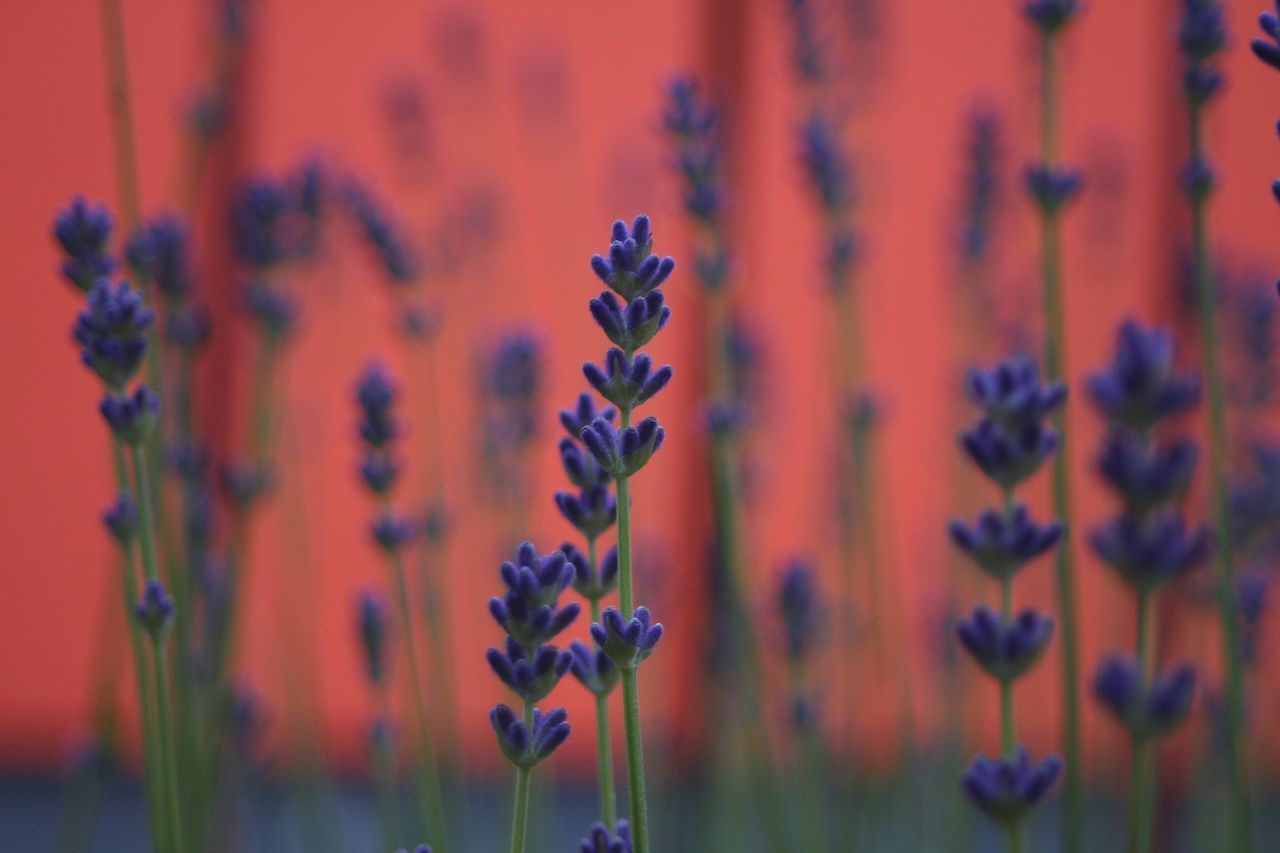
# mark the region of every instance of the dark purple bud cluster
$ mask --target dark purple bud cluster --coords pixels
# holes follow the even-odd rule
[[[1042,211],[1047,215],[1053,215],[1057,213],[1078,194],[1083,184],[1082,178],[1078,170],[1065,167],[1055,167],[1043,164],[1038,164],[1027,168],[1025,175],[1025,184],[1028,193]]]
[[[1259,18],[1259,26],[1264,36],[1255,38],[1251,42],[1251,48],[1256,58],[1280,72],[1280,4],[1277,4],[1276,12],[1262,12]]]
[[[654,624],[649,609],[642,606],[636,608],[631,618],[625,621],[617,608],[611,606],[603,610],[600,623],[593,623],[590,628],[593,639],[621,671],[634,671],[652,652],[662,637],[664,630],[661,623]]]
[[[606,355],[606,370],[603,371],[591,362],[584,363],[583,372],[588,382],[600,395],[621,410],[629,410],[638,407],[664,388],[670,381],[673,372],[670,365],[654,370],[650,357],[643,353],[631,357],[619,349],[613,348]]]
[[[573,641],[568,649],[571,656],[570,670],[576,679],[588,690],[598,696],[608,695],[617,683],[620,676],[620,671],[605,652],[599,648],[589,647],[581,641]]]
[[[485,424],[487,444],[498,454],[518,454],[524,451],[537,433],[537,426],[542,413],[538,404],[543,382],[544,365],[542,342],[531,331],[515,330],[502,335],[484,360],[482,389],[489,407]]]
[[[1218,0],[1183,0],[1184,13],[1179,25],[1178,36],[1179,47],[1185,61],[1183,76],[1183,90],[1188,102],[1194,109],[1212,99],[1222,88],[1222,75],[1213,62],[1226,44],[1227,36],[1224,9]],[[1188,180],[1183,185],[1192,196],[1197,194]],[[1187,170],[1188,177],[1198,170],[1194,162]],[[1198,171],[1212,175],[1206,163]]]
[[[270,492],[276,484],[274,472],[268,462],[255,463],[245,459],[228,461],[219,472],[219,483],[223,493],[232,507],[239,511],[243,511]]]
[[[541,557],[532,544],[527,542],[519,547],[514,562],[503,562],[499,573],[507,590],[503,596],[490,599],[489,612],[507,634],[505,652],[492,648],[487,651],[487,660],[494,673],[523,700],[527,719],[519,719],[506,705],[497,705],[490,714],[503,754],[518,767],[531,767],[552,753],[569,734],[566,712],[561,707],[544,716],[533,705],[549,694],[574,662],[574,653],[548,644],[576,619],[581,607],[574,603],[559,607],[558,596],[574,581],[575,567],[560,550]]]
[[[1111,488],[1121,497],[1125,505],[1141,516],[1156,506],[1178,501],[1186,492],[1198,458],[1198,450],[1194,442],[1186,439],[1163,444],[1147,443],[1126,430],[1113,429],[1105,440],[1097,461],[1098,471]]]
[[[413,853],[432,853],[432,849],[429,845],[423,844],[416,847],[412,852]],[[403,848],[395,852],[398,853],[409,853],[411,852]]]
[[[1000,681],[1013,681],[1025,674],[1039,659],[1052,638],[1054,623],[1051,618],[1032,609],[1025,609],[1009,622],[1005,622],[997,612],[983,604],[973,609],[972,616],[957,622],[956,633],[965,648],[988,674]]]
[[[1142,517],[1125,512],[1093,531],[1090,542],[1095,552],[1115,570],[1121,578],[1138,589],[1149,590],[1155,589],[1179,578],[1208,555],[1210,547],[1208,531],[1203,525],[1190,530],[1177,509],[1170,508]]]
[[[295,299],[278,287],[261,280],[252,281],[245,285],[243,292],[245,310],[266,336],[278,340],[284,338],[295,326],[299,307]]]
[[[154,429],[159,418],[160,397],[144,384],[139,384],[132,394],[109,391],[100,403],[100,412],[117,439],[126,444],[137,446],[147,441]]]
[[[1023,5],[1023,11],[1028,20],[1046,36],[1050,36],[1058,32],[1071,22],[1080,10],[1080,0],[1027,0]]]
[[[1188,665],[1177,665],[1158,675],[1148,684],[1144,685],[1140,666],[1134,658],[1114,654],[1100,666],[1095,675],[1094,692],[1101,704],[1137,739],[1162,736],[1175,730],[1188,716],[1194,694],[1196,678],[1194,670]]]
[[[82,362],[91,369],[111,388],[121,389],[133,378],[146,355],[149,346],[148,331],[154,321],[154,314],[144,303],[141,292],[122,279],[113,284],[106,279],[98,279],[89,293],[85,310],[78,316],[74,329],[74,338],[80,346]]]
[[[594,254],[590,263],[597,276],[628,304],[653,292],[665,282],[675,267],[674,259],[652,254],[653,237],[648,216],[639,215],[629,231],[625,222],[618,220],[612,226],[608,258]]]
[[[777,597],[778,607],[785,633],[785,654],[792,662],[802,662],[808,657],[817,639],[819,626],[818,599],[813,568],[804,560],[794,559],[784,569],[779,579]]]
[[[603,417],[599,417],[581,433],[581,440],[601,467],[615,479],[634,476],[663,444],[665,432],[654,417],[646,418],[636,425],[619,430]]]
[[[1036,524],[1031,518],[1025,505],[1015,502],[1006,513],[988,509],[982,512],[972,526],[953,518],[949,524],[949,532],[956,545],[967,554],[987,573],[998,580],[1013,576],[1027,563],[1052,549],[1062,537],[1063,525],[1057,520],[1041,525]]]
[[[844,218],[854,200],[853,170],[841,146],[839,129],[824,113],[814,113],[801,128],[802,159],[811,187],[827,215],[833,218]]]
[[[510,708],[504,704],[498,704],[490,713],[490,720],[496,734],[501,751],[513,765],[522,768],[531,768],[551,755],[569,736],[571,728],[567,721],[567,712],[562,707],[545,714],[540,709],[533,709],[531,724],[527,724]]]
[[[1019,747],[1015,756],[1011,758],[991,759],[984,755],[976,756],[965,771],[962,780],[965,791],[976,806],[994,820],[1002,824],[1015,824],[1051,790],[1062,770],[1062,760],[1053,754],[1033,766],[1024,747]]]
[[[1087,386],[1091,399],[1105,418],[1131,430],[1142,432],[1163,420],[1188,411],[1198,403],[1200,396],[1200,383],[1194,374],[1176,374],[1176,350],[1173,337],[1162,329],[1145,329],[1133,320],[1126,320],[1119,329],[1113,361],[1109,368],[1092,376]]]
[[[413,538],[418,531],[418,526],[413,520],[390,509],[386,509],[379,513],[371,523],[370,530],[373,541],[386,552],[393,553],[397,551]]]
[[[111,256],[108,245],[113,227],[112,215],[105,206],[90,205],[83,197],[76,197],[68,207],[59,212],[54,222],[53,233],[65,257],[62,268],[64,278],[82,291],[89,292],[99,279],[108,277],[116,268],[116,260]]]
[[[139,518],[137,505],[129,492],[121,492],[114,503],[103,513],[103,522],[111,535],[123,546],[128,546],[133,540],[137,533]]]
[[[358,631],[367,674],[370,682],[375,685],[382,684],[386,674],[386,656],[388,625],[389,619],[385,600],[370,590],[364,590],[357,601]]]
[[[168,593],[160,580],[153,578],[146,581],[142,597],[135,606],[135,617],[143,628],[154,635],[166,630],[171,624],[175,613],[175,605],[173,599]]]
[[[128,264],[142,280],[154,283],[164,303],[165,313],[165,333],[167,340],[182,349],[195,350],[208,341],[210,321],[207,309],[193,301],[195,277],[191,253],[189,229],[183,220],[173,215],[162,215],[139,228],[126,246],[125,255]]]
[[[610,548],[599,562],[599,567],[591,565],[587,555],[571,543],[566,542],[561,545],[561,551],[575,568],[574,589],[589,600],[598,600],[615,588],[617,581],[618,565],[616,547]]]
[[[294,251],[296,227],[293,217],[295,210],[295,199],[286,183],[278,178],[265,176],[246,181],[232,200],[230,214],[230,230],[232,245],[239,261],[248,268],[259,271],[274,267],[290,259]]]
[[[618,820],[612,835],[607,827],[602,823],[598,822],[592,825],[588,837],[581,840],[579,849],[581,853],[632,853],[632,839],[630,825],[627,820]]]

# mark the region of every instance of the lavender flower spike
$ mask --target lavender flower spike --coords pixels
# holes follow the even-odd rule
[[[1089,378],[1088,389],[1095,405],[1106,418],[1137,431],[1146,430],[1159,421],[1183,413],[1196,405],[1200,396],[1200,383],[1193,374],[1177,375],[1175,367],[1176,348],[1172,336],[1161,329],[1147,329],[1128,319],[1121,326],[1117,336],[1115,355],[1111,367]]]
[[[665,433],[655,418],[649,416],[636,425],[618,432],[605,418],[598,418],[581,432],[581,440],[602,467],[615,479],[628,478],[636,474],[662,445]]]
[[[557,608],[557,599],[560,593],[574,581],[575,569],[558,550],[540,557],[533,545],[526,541],[518,550],[515,562],[504,562],[499,570],[507,591],[503,596],[490,598],[490,613],[502,628],[518,643],[529,650],[553,638],[576,619],[581,607],[575,602]]]
[[[623,411],[634,409],[663,389],[670,381],[673,371],[670,365],[654,370],[649,356],[643,353],[631,357],[617,348],[609,350],[606,356],[606,370],[602,370],[591,362],[584,363],[583,372],[587,380],[603,397]]]
[[[500,748],[511,763],[522,769],[529,769],[549,757],[569,736],[571,728],[567,721],[567,713],[562,707],[545,714],[535,708],[532,713],[532,727],[527,726],[507,705],[499,704],[490,712],[490,720],[496,734]]]
[[[113,285],[105,279],[99,279],[90,291],[86,308],[78,317],[74,329],[74,338],[81,347],[82,361],[110,387],[122,387],[135,375],[148,349],[147,332],[154,320],[154,314],[145,306],[141,293],[123,279]]]
[[[668,257],[660,258],[652,253],[653,239],[649,218],[640,214],[629,231],[624,221],[618,220],[613,224],[608,258],[595,254],[591,259],[591,267],[597,276],[628,303],[645,296],[657,288],[669,277],[675,266],[674,258]]]
[[[1049,792],[1062,770],[1062,760],[1052,754],[1035,765],[1031,764],[1025,747],[1018,747],[1014,757],[994,760],[982,755],[975,757],[963,775],[962,782],[967,794],[977,807],[994,820],[1005,825],[1015,824]]]
[[[1031,609],[1025,609],[1012,621],[1006,622],[991,608],[981,605],[974,609],[971,617],[959,621],[956,631],[961,643],[985,671],[1000,681],[1012,681],[1022,676],[1034,665],[1047,647],[1052,636],[1054,623],[1052,619]]]
[[[652,624],[650,611],[644,606],[636,608],[631,619],[624,623],[621,613],[614,607],[608,607],[603,610],[600,623],[593,623],[590,628],[592,637],[619,669],[625,672],[633,671],[652,654],[653,649],[663,636],[662,623]]]
[[[53,233],[66,258],[62,266],[62,275],[71,283],[82,291],[89,291],[99,279],[110,275],[117,265],[109,253],[108,244],[113,226],[111,214],[105,206],[91,205],[82,197],[76,197],[67,208],[60,211],[54,222]]]

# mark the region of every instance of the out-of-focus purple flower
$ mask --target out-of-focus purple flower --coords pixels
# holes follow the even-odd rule
[[[413,853],[432,853],[432,849],[430,845],[422,844],[413,849]],[[395,853],[411,853],[406,849],[402,848]]]
[[[356,388],[356,400],[359,406],[361,416],[358,429],[361,440],[371,448],[383,449],[401,433],[392,411],[398,397],[398,391],[390,375],[382,365],[376,363],[368,366],[361,375]]]
[[[966,376],[966,391],[973,402],[984,409],[988,418],[1008,430],[1015,431],[1042,419],[1063,403],[1067,395],[1066,385],[1062,382],[1042,383],[1035,360],[1027,356],[1019,356],[1001,362],[989,369],[972,368]]]
[[[140,384],[131,395],[112,392],[106,394],[100,404],[100,412],[117,439],[124,443],[137,446],[146,441],[154,429],[159,417],[160,397],[144,384]]]
[[[211,324],[208,310],[201,305],[191,304],[176,306],[167,314],[165,328],[166,339],[180,349],[191,351],[200,349],[209,339]]]
[[[1181,185],[1185,194],[1193,201],[1201,201],[1207,198],[1216,186],[1216,178],[1212,165],[1202,156],[1193,156],[1183,168],[1181,176]]]
[[[116,263],[109,253],[108,245],[114,223],[107,207],[89,204],[83,197],[76,196],[70,205],[59,212],[54,221],[53,233],[65,256],[62,268],[64,278],[82,291],[89,291],[99,279],[109,276],[115,269]]]
[[[386,672],[386,645],[389,619],[385,600],[370,590],[364,590],[357,601],[358,627],[367,675],[371,683],[378,685],[382,683]]]
[[[661,290],[655,290],[642,297],[638,297],[625,305],[620,305],[613,293],[606,291],[588,303],[593,317],[609,339],[629,355],[649,342],[656,334],[664,328],[670,317],[671,309],[664,304],[664,296]]]
[[[815,13],[814,4],[809,0],[787,0],[789,18],[792,24],[793,40],[790,54],[792,65],[799,79],[807,83],[813,83],[823,80],[826,75],[827,70],[818,35],[821,27]]]
[[[1133,320],[1126,320],[1118,331],[1115,355],[1109,368],[1092,376],[1087,385],[1091,397],[1099,410],[1106,418],[1138,431],[1144,431],[1159,421],[1185,412],[1197,404],[1200,394],[1199,380],[1192,374],[1177,375],[1175,362],[1176,352],[1173,336],[1161,329],[1145,329]]]
[[[258,323],[264,334],[275,339],[281,339],[291,331],[296,323],[298,308],[296,301],[281,288],[263,281],[253,281],[244,286],[245,310]]]
[[[173,599],[168,593],[160,580],[153,578],[146,581],[142,596],[135,608],[135,616],[141,626],[150,633],[157,634],[170,626],[175,615],[175,605]]]
[[[581,440],[602,467],[615,479],[634,476],[661,446],[666,434],[655,418],[647,417],[638,424],[619,431],[601,416],[581,432]]]
[[[265,463],[258,464],[247,460],[233,460],[224,465],[220,472],[219,480],[224,494],[233,507],[243,510],[268,493],[275,486],[275,476],[270,466]]]
[[[652,253],[653,237],[649,218],[643,214],[636,217],[630,231],[621,219],[613,223],[608,258],[594,254],[590,264],[597,276],[628,303],[647,295],[664,283],[676,266],[672,257],[660,257]]]
[[[585,554],[569,542],[561,544],[561,551],[576,572],[573,582],[575,590],[589,600],[597,600],[610,592],[616,585],[618,568],[616,547],[608,550],[600,561],[598,567],[591,566]]]
[[[240,262],[249,268],[260,270],[272,267],[288,259],[292,252],[294,241],[292,215],[295,200],[286,183],[278,178],[264,176],[247,181],[231,201],[230,228],[232,245]]]
[[[417,530],[416,526],[412,520],[388,510],[379,514],[372,523],[370,529],[374,541],[387,552],[395,552],[413,537]]]
[[[994,220],[1000,201],[1000,182],[1001,130],[999,117],[996,113],[984,110],[976,110],[968,118],[967,171],[965,176],[959,241],[961,258],[966,265],[977,265],[986,261],[990,253]]]
[[[1058,32],[1070,22],[1080,10],[1080,0],[1027,0],[1023,5],[1023,12],[1030,22],[1038,28],[1045,36],[1050,36]]]
[[[593,638],[621,671],[633,671],[650,656],[663,635],[662,623],[652,623],[652,617],[648,608],[642,606],[636,608],[631,618],[625,621],[616,607],[608,607],[603,610],[600,623],[592,623],[590,630]]]
[[[948,527],[952,540],[986,572],[996,579],[1004,579],[1013,575],[1027,563],[1052,549],[1061,539],[1064,527],[1057,520],[1039,526],[1032,520],[1025,504],[1014,503],[1009,513],[990,510],[983,511],[972,526],[956,519],[951,520]]]
[[[721,151],[715,110],[701,98],[697,81],[691,77],[678,77],[669,85],[667,106],[663,118],[664,129],[673,137],[677,167],[684,181],[683,192],[684,207],[692,218],[710,226],[716,225],[721,212],[724,194],[720,174]]]
[[[1051,618],[1032,609],[1025,609],[1009,622],[1004,622],[998,613],[984,605],[976,607],[969,618],[960,620],[956,627],[956,633],[962,644],[980,666],[997,680],[1012,681],[1023,675],[1040,657],[1048,645],[1052,636],[1054,624]]]
[[[1157,506],[1177,501],[1186,492],[1197,461],[1198,453],[1196,445],[1190,440],[1177,441],[1161,446],[1142,441],[1131,434],[1120,430],[1112,430],[1105,441],[1097,463],[1099,472],[1111,487],[1119,494],[1130,511],[1139,514]]]
[[[103,522],[110,533],[122,546],[128,546],[133,540],[136,534],[139,520],[138,507],[128,491],[119,494],[116,500],[103,514]]]
[[[189,233],[185,223],[175,215],[162,215],[143,225],[130,239],[125,249],[125,256],[130,266],[139,276],[154,283],[161,294],[169,300],[180,301],[188,298],[194,285],[194,272],[190,256]]]
[[[1044,460],[1059,447],[1059,436],[1053,428],[1037,423],[1030,423],[1012,433],[1001,427],[990,419],[984,419],[961,435],[962,446],[973,462],[991,479],[1005,488],[1010,488],[1034,474]]]
[[[421,264],[417,252],[390,217],[374,199],[371,193],[361,185],[353,181],[344,186],[342,196],[345,208],[359,226],[362,237],[366,241],[385,272],[389,281],[395,284],[409,284],[419,279]]]
[[[540,645],[529,651],[509,636],[505,652],[490,647],[485,656],[491,668],[501,681],[527,702],[535,703],[546,697],[569,669],[574,659],[572,652],[547,644]]]
[[[1137,660],[1126,656],[1114,655],[1103,662],[1095,674],[1094,692],[1100,703],[1136,738],[1156,737],[1169,733],[1180,725],[1189,712],[1195,688],[1195,671],[1188,665],[1175,666],[1157,676],[1144,690],[1141,672]]]
[[[1115,570],[1123,580],[1140,589],[1154,589],[1173,581],[1207,556],[1210,547],[1208,531],[1203,526],[1190,531],[1177,510],[1168,510],[1148,519],[1138,519],[1126,514],[1119,516],[1095,530],[1089,539],[1094,551]]]
[[[574,676],[584,687],[597,696],[603,696],[610,693],[620,678],[620,672],[605,652],[597,647],[593,648],[580,641],[573,641],[570,645],[571,664],[570,670]]]
[[[1239,615],[1240,627],[1240,646],[1242,656],[1247,663],[1256,663],[1258,655],[1258,641],[1262,617],[1266,609],[1269,586],[1269,579],[1260,574],[1252,573],[1243,576],[1237,581],[1236,596],[1236,608]]]
[[[1082,178],[1077,170],[1065,167],[1055,167],[1043,164],[1038,164],[1028,168],[1025,175],[1025,184],[1028,193],[1044,213],[1052,215],[1059,211],[1078,194],[1082,186]]]
[[[962,783],[967,794],[977,807],[994,820],[1003,824],[1017,823],[1024,814],[1040,802],[1053,786],[1061,772],[1063,762],[1055,755],[1050,755],[1037,764],[1032,764],[1024,747],[1019,747],[1014,758],[991,759],[981,754],[975,757],[963,774]]]
[[[1259,19],[1259,25],[1264,37],[1252,39],[1250,46],[1253,52],[1261,61],[1277,70],[1280,70],[1280,4],[1275,12],[1263,12]]]
[[[1178,29],[1178,39],[1180,51],[1188,62],[1202,62],[1212,58],[1220,52],[1226,44],[1227,34],[1223,6],[1216,0],[1182,0],[1184,13]]]
[[[99,279],[89,294],[85,310],[79,314],[74,329],[74,338],[81,347],[81,360],[111,388],[122,388],[134,376],[147,352],[148,344],[147,332],[154,320],[154,313],[144,305],[141,293],[122,279],[113,286],[107,279]]]
[[[515,641],[526,648],[534,648],[552,639],[575,620],[581,608],[576,602],[557,607],[558,595],[574,581],[575,569],[560,550],[541,557],[532,544],[526,541],[519,548],[514,562],[503,562],[499,571],[507,590],[503,596],[490,598],[489,609],[494,619]]]
[[[581,853],[632,853],[632,840],[629,822],[625,820],[618,820],[612,835],[604,824],[598,822],[592,825],[588,837],[581,840],[579,849]]]
[[[795,559],[785,567],[779,579],[777,597],[779,611],[784,627],[786,640],[785,649],[787,657],[793,661],[802,661],[807,657],[817,637],[818,625],[818,605],[813,568],[803,560]]]
[[[528,727],[507,705],[499,704],[490,712],[490,720],[496,734],[500,748],[509,761],[517,767],[529,769],[548,757],[569,737],[571,729],[567,721],[567,713],[562,707],[545,714],[536,708],[532,713],[532,726]]]
[[[853,201],[854,191],[852,167],[841,147],[838,130],[828,117],[821,113],[814,113],[803,126],[801,131],[802,149],[802,161],[808,175],[810,184],[827,215],[837,219],[844,215]]]

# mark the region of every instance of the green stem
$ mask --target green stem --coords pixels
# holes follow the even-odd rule
[[[120,0],[101,0],[101,10],[108,79],[108,91],[116,164],[117,189],[121,214],[125,232],[132,233],[139,223],[141,209],[135,138],[130,95],[124,21]]]
[[[400,823],[396,771],[395,752],[389,733],[389,728],[391,719],[389,694],[385,686],[379,686],[377,690],[381,701],[383,724],[388,727],[385,737],[376,737],[373,745],[375,768],[378,779],[378,795],[384,838],[384,848],[389,851],[397,849],[400,827]]]
[[[1001,678],[1000,683],[1001,743],[1002,753],[1006,759],[1012,759],[1016,751],[1015,726],[1013,696],[1013,678]],[[1002,592],[1002,601],[1001,605],[1002,623],[1007,626],[1012,620],[1012,576],[1006,576],[1001,580]]]
[[[1063,521],[1068,532],[1058,547],[1055,558],[1056,590],[1061,621],[1060,644],[1062,656],[1063,742],[1065,757],[1063,847],[1065,853],[1079,853],[1081,848],[1082,806],[1079,675],[1076,604],[1074,587],[1071,496],[1069,477],[1066,406],[1061,406],[1052,418],[1061,440],[1052,465],[1054,513]],[[1045,371],[1049,381],[1062,380],[1065,368],[1065,329],[1062,284],[1060,222],[1056,212],[1043,211],[1042,216],[1042,279],[1045,326]],[[1053,167],[1056,158],[1058,138],[1057,123],[1056,38],[1046,34],[1041,41],[1041,158],[1044,166]]]
[[[134,617],[134,609],[139,600],[137,561],[132,546],[123,546],[122,587],[125,621],[128,629],[138,695],[142,732],[144,772],[153,841],[158,848],[168,847],[166,816],[157,786],[159,779],[156,715],[153,682],[148,670],[142,629]],[[113,462],[118,492],[132,494],[123,442],[113,438]]]
[[[1020,822],[1014,821],[1005,824],[1007,846],[1009,853],[1024,853],[1025,849],[1025,843]]]
[[[600,807],[600,816],[606,826],[611,828],[616,824],[617,814],[608,701],[608,695],[595,695],[597,747],[597,770]],[[599,599],[594,598],[589,601],[592,621],[597,624],[600,620],[600,604]],[[594,538],[588,541],[588,560],[594,571],[596,565],[596,546]]]
[[[441,794],[439,775],[421,682],[418,656],[403,562],[399,549],[390,552],[395,596],[401,624],[400,634],[403,642],[410,682],[410,689],[419,743],[416,753],[416,775],[422,807],[429,822],[427,841],[440,851],[449,837],[446,831],[446,819]]]
[[[625,735],[628,763],[630,815],[635,853],[648,853],[649,847],[647,802],[640,720],[639,699],[636,671],[632,669],[622,671]]]
[[[161,757],[164,768],[164,780],[169,822],[172,828],[171,851],[178,853],[185,849],[183,837],[185,828],[181,816],[176,747],[172,722],[173,707],[170,698],[165,632],[161,630],[152,634],[152,645],[157,693],[159,737]]]
[[[528,832],[528,821],[531,781],[531,767],[521,766],[517,768],[514,797],[513,822],[511,844],[511,853],[524,853]],[[532,733],[534,708],[532,703],[525,699],[523,711],[523,718],[526,729]]]
[[[1150,853],[1153,844],[1154,790],[1156,759],[1154,746],[1148,737],[1139,736],[1134,739],[1132,746],[1131,787],[1131,813],[1134,853]],[[1140,669],[1140,685],[1139,696],[1145,696],[1154,677],[1155,623],[1153,618],[1151,592],[1147,590],[1139,590],[1137,597],[1137,657]]]
[[[1235,604],[1235,574],[1232,531],[1226,477],[1228,450],[1225,397],[1220,355],[1217,293],[1213,279],[1207,216],[1207,197],[1194,197],[1191,204],[1194,261],[1208,406],[1208,470],[1215,535],[1214,562],[1226,688],[1224,723],[1227,742],[1227,756],[1232,792],[1232,850],[1238,853],[1251,849],[1249,789],[1244,739],[1244,688]],[[1203,157],[1202,121],[1201,107],[1192,104],[1189,119],[1192,158]]]

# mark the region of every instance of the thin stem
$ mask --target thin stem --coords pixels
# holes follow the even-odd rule
[[[171,717],[173,712],[170,697],[165,631],[152,633],[152,648],[157,692],[159,737],[161,760],[164,766],[164,780],[169,822],[172,830],[170,851],[181,853],[185,848],[184,839],[184,826],[181,816],[177,762],[176,745]]]
[[[418,787],[424,813],[429,821],[427,841],[441,850],[447,839],[445,811],[442,803],[439,777],[421,682],[418,656],[403,562],[399,549],[392,549],[391,562],[396,601],[401,623],[400,634],[403,642],[409,674],[409,684],[419,742],[416,757]]]
[[[1233,540],[1226,477],[1228,450],[1225,395],[1220,356],[1217,297],[1210,257],[1206,196],[1193,196],[1191,205],[1194,261],[1208,407],[1208,470],[1215,535],[1214,562],[1226,685],[1226,707],[1224,717],[1228,761],[1232,790],[1232,850],[1242,853],[1251,849],[1249,792],[1244,737],[1244,688],[1235,605],[1235,576]],[[1189,118],[1192,158],[1203,157],[1202,121],[1201,108],[1192,104]]]
[[[526,845],[532,767],[519,766],[517,770],[514,797],[513,823],[510,853],[524,853]],[[533,717],[533,704],[525,700],[523,717],[526,728],[532,733]]]
[[[608,703],[608,695],[595,695],[597,746],[597,771],[601,818],[607,827],[613,827],[617,819],[617,812]],[[597,552],[595,538],[588,539],[588,561],[594,572],[596,568]],[[598,598],[594,598],[589,601],[592,623],[600,622],[600,602]]]
[[[1000,678],[1001,743],[1003,755],[1007,759],[1012,759],[1016,751],[1015,724],[1013,698],[1013,678]],[[1003,624],[1007,626],[1012,619],[1012,576],[1006,576],[1001,580],[1002,592],[1001,612]]]
[[[1060,544],[1055,555],[1055,580],[1061,623],[1060,644],[1062,656],[1063,734],[1065,759],[1063,845],[1065,853],[1079,853],[1081,846],[1082,806],[1079,675],[1076,604],[1074,587],[1071,496],[1065,404],[1053,416],[1060,443],[1052,465],[1054,511],[1069,531]],[[1045,328],[1045,371],[1050,382],[1063,378],[1066,363],[1064,314],[1062,286],[1060,222],[1057,213],[1044,210],[1042,214],[1042,279]],[[1057,154],[1056,37],[1046,34],[1041,42],[1041,159],[1044,166],[1053,167]]]
[[[1025,843],[1020,822],[1013,821],[1005,824],[1005,830],[1008,849],[1009,853],[1024,853],[1025,849]]]
[[[390,738],[390,701],[389,692],[385,686],[379,686],[377,690],[380,701],[383,723],[387,728],[382,737],[375,736],[373,748],[376,771],[378,778],[378,795],[384,838],[384,847],[388,850],[396,850],[400,831],[400,822],[396,772],[395,751]]]
[[[623,670],[622,675],[624,706],[625,737],[627,750],[630,812],[629,816],[633,834],[634,853],[649,853],[649,844],[647,802],[640,721],[639,696],[635,670]]]
[[[1153,844],[1154,788],[1156,757],[1150,738],[1139,736],[1134,739],[1132,746],[1131,789],[1131,813],[1134,853],[1150,853]],[[1153,679],[1154,671],[1155,633],[1151,592],[1147,590],[1139,590],[1137,597],[1137,657],[1140,669],[1140,685],[1139,696],[1145,696]]]
[[[162,848],[168,845],[165,810],[157,789],[159,778],[156,715],[153,683],[147,665],[142,629],[134,617],[134,608],[139,599],[138,568],[132,545],[121,546],[123,561],[121,576],[125,621],[128,629],[139,702],[142,732],[144,772],[153,839],[157,847]],[[123,442],[113,438],[113,462],[118,493],[132,493]]]
[[[139,223],[141,209],[134,127],[130,94],[124,21],[120,0],[101,0],[101,10],[108,79],[108,96],[112,121],[118,198],[125,232],[130,234]]]

